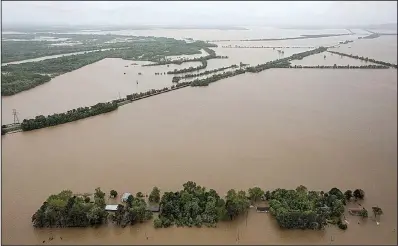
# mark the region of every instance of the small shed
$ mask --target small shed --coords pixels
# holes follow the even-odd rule
[[[133,194],[129,193],[124,193],[122,196],[121,200],[122,202],[126,202],[129,196]]]
[[[267,206],[257,206],[256,209],[257,212],[268,213],[269,211],[269,207]]]
[[[108,211],[116,211],[118,206],[119,205],[106,205],[105,210]]]

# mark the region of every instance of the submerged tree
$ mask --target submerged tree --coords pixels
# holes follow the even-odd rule
[[[365,193],[362,189],[356,189],[355,191],[354,189],[353,195],[355,198],[356,199],[362,199],[360,200],[364,199]]]
[[[254,202],[256,202],[264,196],[264,192],[261,188],[257,187],[253,187],[255,188],[250,188],[248,191],[250,199]]]
[[[117,197],[118,193],[116,192],[118,191],[112,190],[110,192],[110,197],[113,198]]]
[[[160,191],[158,187],[154,187],[152,191],[149,196],[149,202],[158,203],[160,202]]]

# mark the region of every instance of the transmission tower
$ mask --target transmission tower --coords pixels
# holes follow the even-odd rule
[[[19,125],[19,120],[16,109],[13,109],[14,123],[14,124],[18,123]]]

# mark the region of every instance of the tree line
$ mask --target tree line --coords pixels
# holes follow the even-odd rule
[[[170,38],[156,38],[152,39],[137,40],[129,44],[129,46],[94,52],[90,52],[44,60],[40,61],[17,64],[10,64],[2,66],[1,85],[1,92],[3,96],[13,95],[22,91],[30,89],[42,84],[50,81],[54,77],[72,71],[101,60],[105,58],[119,58],[129,60],[137,60],[157,62],[164,61],[166,56],[177,55],[188,55],[199,54],[201,49],[210,50],[206,47],[213,45],[203,42],[187,43],[183,41]],[[204,59],[222,58],[209,51],[211,55]]]
[[[366,62],[370,62],[386,66],[390,67],[397,68],[397,66],[396,64],[380,61],[375,60],[367,57],[360,56],[349,54],[347,54],[335,51],[328,51],[328,52],[342,56],[344,56],[356,59],[362,60]]]
[[[20,126],[23,131],[28,131],[66,123],[89,117],[96,115],[105,113],[110,112],[117,109],[118,107],[117,103],[111,102],[105,103],[99,103],[93,106],[89,107],[80,107],[76,109],[70,110],[65,113],[56,113],[52,115],[45,116],[41,115],[37,116],[33,119],[24,119]]]
[[[319,47],[319,48],[312,50],[299,53],[292,55],[292,56],[272,61],[254,66],[248,66],[243,68],[241,67],[235,70],[213,75],[209,77],[201,79],[196,79],[191,82],[191,86],[208,86],[209,84],[225,78],[236,76],[248,72],[253,73],[257,73],[267,69],[276,68],[290,68],[291,64],[290,63],[291,60],[300,60],[308,56],[316,54],[321,53],[328,49],[324,47]]]
[[[201,62],[206,60],[215,59],[228,59],[228,56],[218,56],[215,51],[209,48],[205,47],[200,47],[203,49],[209,54],[207,55],[202,57],[190,58],[175,59],[171,60],[169,59],[167,60],[165,59],[161,61],[154,63],[141,65],[144,66],[153,66],[166,65],[173,64],[180,65],[185,62]]]
[[[338,65],[334,64],[333,66],[327,65],[315,65],[311,66],[307,65],[296,65],[288,67],[290,68],[299,68],[297,69],[304,68],[325,69],[389,69],[390,67],[382,65],[362,65],[358,66],[352,65]]]
[[[239,66],[235,65],[230,65],[232,66],[223,67],[211,70],[207,70],[201,73],[193,74],[187,74],[183,76],[174,76],[172,80],[172,82],[177,82],[181,80],[182,79],[184,79],[198,77],[210,74],[233,68],[237,68]]]
[[[250,188],[249,191],[230,189],[223,199],[214,189],[208,189],[199,185],[192,181],[188,181],[182,185],[182,189],[177,191],[165,191],[161,197],[159,187],[154,187],[149,196],[137,191],[135,198],[132,194],[124,201],[118,204],[116,211],[108,213],[105,209],[105,194],[99,187],[95,191],[93,200],[87,195],[75,195],[70,191],[63,191],[56,195],[51,195],[36,212],[32,217],[33,227],[86,227],[104,224],[110,221],[121,227],[150,220],[154,217],[148,205],[153,204],[160,206],[159,216],[153,220],[154,228],[177,226],[200,227],[204,226],[215,227],[219,221],[231,221],[247,213],[251,205],[256,205],[258,201],[268,202],[270,214],[274,217],[281,228],[292,229],[308,229],[319,230],[324,229],[327,223],[336,224],[340,229],[347,230],[347,225],[342,219],[345,209],[345,205],[355,197],[355,201],[364,199],[365,195],[364,190],[356,189],[353,193],[350,189],[343,193],[337,188],[332,188],[329,192],[317,191],[308,191],[306,187],[300,184],[295,190],[277,189],[270,191],[265,191],[259,187]],[[377,207],[371,207],[376,217],[383,214],[382,208]],[[118,195],[117,191],[111,189],[109,197],[114,200]],[[367,210],[363,208],[362,217],[367,218]]]
[[[205,69],[207,66],[207,61],[205,60],[201,60],[201,65],[200,65],[196,67],[192,67],[192,66],[188,68],[178,69],[180,70],[176,69],[172,71],[168,71],[167,74],[179,74],[184,73],[197,71],[203,69]]]

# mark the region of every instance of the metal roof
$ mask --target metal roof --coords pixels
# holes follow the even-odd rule
[[[105,210],[110,211],[116,211],[118,206],[119,205],[106,205]]]

